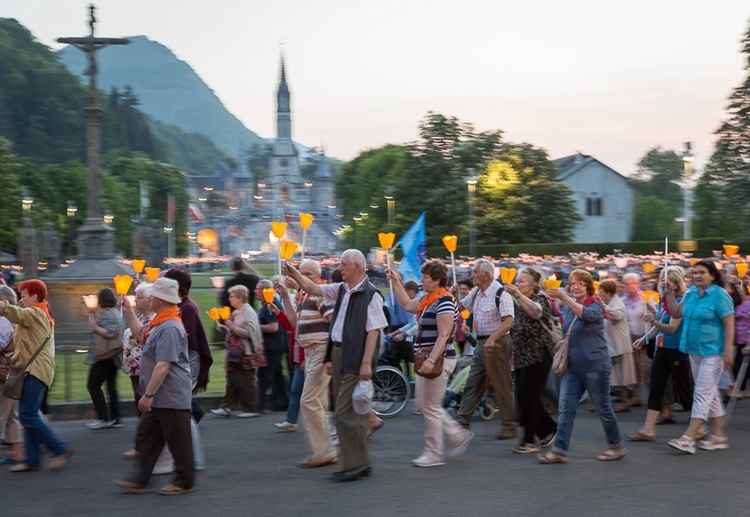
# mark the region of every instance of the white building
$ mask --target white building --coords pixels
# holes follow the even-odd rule
[[[631,240],[633,225],[633,190],[626,177],[594,158],[580,153],[552,161],[558,168],[558,180],[570,188],[581,220],[574,232],[573,242],[580,243],[613,242],[627,242]]]

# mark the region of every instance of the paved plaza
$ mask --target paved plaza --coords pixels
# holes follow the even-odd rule
[[[276,430],[272,424],[283,420],[283,413],[269,413],[255,419],[219,418],[208,414],[200,424],[207,460],[207,469],[197,475],[198,492],[174,497],[121,494],[108,483],[113,478],[121,478],[133,465],[120,454],[130,446],[136,419],[127,417],[124,428],[93,431],[85,428],[83,420],[53,421],[55,427],[76,452],[70,462],[61,472],[16,473],[0,470],[1,515],[102,515],[106,516],[237,515],[277,516],[372,515],[467,515],[686,516],[699,515],[750,516],[750,494],[747,487],[750,453],[750,400],[739,401],[730,429],[731,448],[726,451],[698,451],[694,457],[681,454],[666,446],[667,439],[681,435],[689,415],[676,412],[677,425],[657,426],[657,442],[628,444],[630,453],[622,462],[602,463],[594,457],[605,449],[603,432],[596,416],[588,411],[588,402],[582,405],[576,424],[568,464],[538,465],[533,456],[511,453],[512,442],[493,439],[501,424],[496,420],[487,422],[476,419],[471,425],[477,436],[465,456],[450,461],[443,467],[424,469],[413,467],[409,461],[421,453],[423,420],[409,411],[389,420],[370,440],[374,469],[372,477],[350,483],[336,484],[329,479],[336,466],[308,470],[295,466],[306,452],[303,432],[289,433]],[[645,413],[644,407],[618,415],[624,433],[636,431]],[[169,483],[170,475],[151,478],[154,488]]]

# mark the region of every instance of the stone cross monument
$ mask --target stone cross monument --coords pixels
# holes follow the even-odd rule
[[[78,259],[106,259],[114,257],[114,246],[113,229],[103,222],[100,205],[100,185],[99,181],[102,109],[98,106],[96,79],[97,71],[96,52],[110,45],[122,45],[130,43],[128,39],[95,37],[95,7],[91,4],[88,8],[90,13],[89,23],[90,35],[83,37],[66,37],[57,39],[58,43],[70,44],[85,53],[89,65],[84,74],[89,77],[87,104],[85,111],[87,126],[87,155],[88,177],[87,218],[78,231]]]

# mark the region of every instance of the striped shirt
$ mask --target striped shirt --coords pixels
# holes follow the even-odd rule
[[[452,296],[443,296],[425,309],[419,320],[419,330],[417,342],[414,349],[427,346],[428,347],[434,346],[439,336],[437,317],[447,313],[453,315],[453,326],[445,349],[449,357],[455,355],[453,341],[453,337],[458,317],[457,303]]]
[[[326,320],[326,317],[330,317],[333,313],[333,307],[325,305],[322,297],[316,297],[305,294],[300,303],[298,311],[297,338],[299,345],[303,348],[317,344],[327,344],[329,333],[329,324]]]

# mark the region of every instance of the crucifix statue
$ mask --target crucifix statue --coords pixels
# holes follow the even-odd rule
[[[114,255],[112,231],[110,227],[104,224],[101,218],[99,176],[100,141],[102,111],[98,106],[96,80],[97,70],[96,59],[96,52],[110,45],[121,45],[128,44],[130,40],[123,38],[101,38],[95,36],[95,26],[96,22],[94,5],[90,5],[88,9],[90,14],[88,24],[90,28],[90,35],[83,37],[70,37],[58,38],[57,42],[72,45],[84,53],[88,62],[88,67],[84,73],[89,79],[88,87],[87,104],[85,111],[87,126],[87,163],[89,174],[89,180],[87,202],[88,213],[85,223],[79,230],[78,241],[78,258],[110,258]]]

